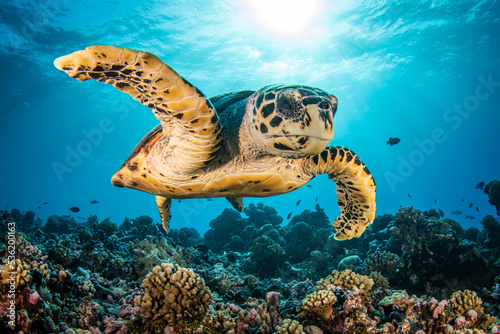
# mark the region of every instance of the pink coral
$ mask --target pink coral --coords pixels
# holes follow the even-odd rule
[[[433,318],[436,319],[440,316],[439,315],[443,313],[448,304],[446,300],[442,300],[433,310]]]
[[[463,316],[460,316],[455,319],[454,330],[459,330],[463,328],[465,324],[466,320],[467,319]]]
[[[266,296],[266,299],[268,302],[272,300],[279,300],[280,296],[280,293],[276,292],[268,292]]]
[[[37,291],[35,290],[30,290],[29,295],[29,303],[33,305],[34,305],[38,303],[40,299],[40,297]]]
[[[168,326],[164,328],[164,333],[167,334],[171,334],[175,333],[175,329],[172,327]]]
[[[478,312],[474,310],[469,310],[466,315],[465,317],[466,319],[465,326],[469,328],[473,327],[475,325],[478,318]]]

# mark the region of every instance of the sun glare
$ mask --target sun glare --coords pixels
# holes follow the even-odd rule
[[[261,25],[264,30],[270,31],[279,35],[293,35],[302,32],[310,26],[314,24],[314,20],[317,16],[319,11],[318,0],[311,0],[307,1],[301,0],[249,0],[245,2],[249,10],[246,14],[255,22]]]

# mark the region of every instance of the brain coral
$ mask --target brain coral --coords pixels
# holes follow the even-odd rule
[[[201,314],[206,314],[211,301],[212,295],[208,287],[205,286],[204,280],[190,269],[182,268],[180,266],[162,262],[161,266],[154,267],[152,272],[144,279],[142,286],[146,292],[136,297],[134,301],[136,306],[139,306],[139,314],[145,318],[149,318],[166,316],[174,319],[179,316]]]

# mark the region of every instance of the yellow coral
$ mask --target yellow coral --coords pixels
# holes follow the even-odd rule
[[[31,268],[29,265],[19,259],[17,259],[11,264],[0,266],[0,278],[1,282],[0,287],[0,291],[5,295],[12,287],[17,290],[27,285],[31,281],[31,277],[29,272]]]
[[[384,306],[391,306],[395,309],[401,311],[405,310],[410,304],[411,303],[409,295],[403,290],[399,291],[395,291],[389,296],[384,297],[379,303],[379,305]]]
[[[462,315],[466,313],[470,310],[474,310],[479,313],[483,313],[482,300],[477,296],[476,292],[468,290],[464,290],[462,291],[458,291],[454,292],[451,298],[448,303],[451,313],[455,316]]]
[[[156,316],[168,316],[172,318],[185,315],[204,314],[208,311],[208,307],[211,302],[212,295],[208,287],[205,286],[204,280],[190,269],[182,268],[180,266],[162,262],[161,266],[154,267],[152,272],[147,275],[142,284],[145,293],[136,297],[134,301],[136,306],[139,306],[139,314],[145,318],[152,318]]]
[[[308,315],[319,316],[324,318],[328,318],[332,312],[333,306],[337,300],[334,292],[326,289],[324,290],[319,290],[307,295],[302,302],[298,305],[297,310],[303,318]]]
[[[374,271],[370,273],[368,277],[373,280],[374,284],[373,283],[373,288],[376,290],[385,290],[389,288],[389,282],[380,272]]]
[[[354,273],[349,269],[339,272],[337,270],[333,270],[331,275],[327,276],[326,278],[319,281],[317,283],[316,289],[319,290],[325,289],[329,285],[333,285],[341,288],[345,291],[352,291],[356,288],[359,289],[361,294],[364,295],[368,294],[374,284],[373,280],[366,276]]]
[[[496,325],[500,325],[500,323],[499,319],[494,316],[488,315],[490,314],[485,314],[485,319],[481,326],[481,328],[488,330],[491,326]]]
[[[285,319],[282,324],[282,325],[277,327],[275,333],[280,334],[303,334],[303,327],[298,321],[289,319]]]

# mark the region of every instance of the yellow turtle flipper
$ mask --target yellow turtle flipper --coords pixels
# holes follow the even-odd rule
[[[186,172],[202,167],[213,158],[219,147],[221,127],[215,110],[207,97],[158,58],[150,53],[112,46],[96,45],[59,58],[54,61],[54,65],[59,69],[64,71],[71,77],[81,81],[92,79],[110,84],[116,88],[128,94],[151,109],[163,127],[163,134],[170,138],[169,147],[172,151],[171,158],[177,162],[178,168]]]
[[[354,237],[359,237],[364,231],[367,226],[372,223],[375,217],[376,205],[376,187],[375,182],[369,170],[359,158],[356,154],[347,148],[336,146],[329,146],[320,154],[307,159],[306,171],[315,175],[320,174],[328,174],[330,179],[336,183],[337,187],[338,204],[342,214],[333,222],[333,226],[336,231],[335,239],[340,240],[350,239]]]

